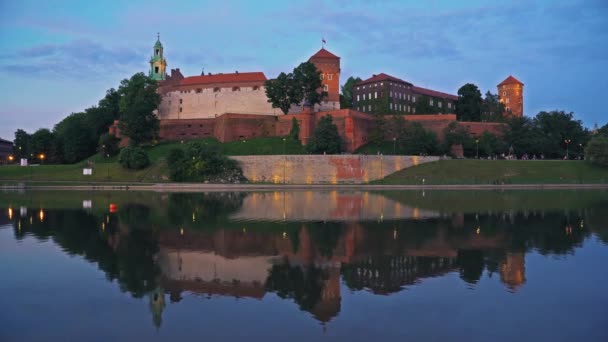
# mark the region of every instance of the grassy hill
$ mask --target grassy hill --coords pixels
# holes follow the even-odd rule
[[[608,169],[592,165],[583,161],[540,160],[532,161],[510,160],[442,160],[438,162],[423,164],[396,172],[379,181],[373,182],[375,184],[422,184],[424,178],[424,184],[431,185],[454,184],[551,184],[608,183]]]

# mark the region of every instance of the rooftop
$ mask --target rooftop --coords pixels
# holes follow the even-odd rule
[[[362,81],[356,84],[357,85],[361,85],[383,81],[390,81],[402,83],[412,86],[412,84],[411,83],[395,77],[382,73],[378,74],[374,74],[372,77]]]
[[[207,75],[186,77],[180,81],[180,85],[218,84],[225,83],[255,82],[263,82],[267,80],[267,79],[263,72],[246,72],[242,73],[238,72],[236,73],[223,73]]]
[[[433,90],[425,88],[415,86],[411,88],[416,93],[428,96],[439,98],[443,98],[453,100],[458,100],[458,96]]]
[[[518,80],[514,77],[510,75],[509,75],[506,79],[499,84],[497,85],[499,86],[513,84],[517,84],[524,85],[522,82]]]
[[[323,48],[322,47],[319,51],[312,56],[311,55],[311,59],[314,58],[328,58],[339,59],[341,58],[337,56],[327,50]]]

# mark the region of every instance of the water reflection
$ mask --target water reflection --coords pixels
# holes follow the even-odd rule
[[[137,298],[147,296],[153,323],[159,327],[162,323],[163,311],[169,303],[179,303],[185,295],[193,294],[208,298],[219,296],[262,299],[270,293],[292,302],[321,322],[328,322],[340,314],[342,290],[365,291],[380,295],[389,295],[420,284],[425,279],[455,273],[470,288],[487,279],[499,279],[506,291],[515,292],[527,283],[526,254],[533,250],[546,255],[570,255],[592,235],[608,242],[606,192],[581,208],[523,208],[447,210],[442,204],[435,207],[424,202],[431,196],[427,191],[423,202],[369,193],[295,192],[291,193],[264,193],[148,194],[122,199],[103,197],[91,200],[85,210],[66,207],[42,208],[42,200],[11,198],[0,215],[0,224],[11,224],[16,240],[29,236],[54,242],[70,255],[79,255],[98,266],[109,281],[116,281],[122,290]]]

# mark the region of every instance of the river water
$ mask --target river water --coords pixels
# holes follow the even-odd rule
[[[281,341],[338,340],[352,341],[385,340],[470,340],[477,341],[564,340],[607,341],[608,333],[608,191],[402,191],[372,192],[308,191],[239,193],[67,192],[0,192],[0,341],[61,340],[276,340]]]

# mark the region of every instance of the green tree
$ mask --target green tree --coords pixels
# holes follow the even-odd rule
[[[289,136],[292,140],[299,141],[300,126],[296,118],[294,116],[292,119],[292,125],[289,134]]]
[[[289,111],[291,105],[298,104],[302,101],[301,93],[299,93],[295,83],[294,78],[292,73],[286,74],[282,72],[275,80],[267,80],[265,83],[265,89],[268,102],[271,103],[273,108],[279,108],[286,115]]]
[[[585,149],[585,159],[590,162],[599,165],[608,167],[608,135],[600,134],[591,139],[587,145]]]
[[[489,132],[485,131],[478,139],[479,155],[482,156],[493,156],[502,153],[506,153],[507,149],[504,142],[497,136]]]
[[[563,111],[556,111],[546,112],[544,111],[537,114],[534,120],[534,125],[540,132],[543,137],[541,147],[544,154],[551,158],[563,158],[566,154],[567,150],[570,158],[581,156],[583,152],[581,146],[585,146],[589,139],[589,133],[583,126],[581,121],[573,119],[573,113],[567,113]]]
[[[481,94],[477,86],[471,83],[467,83],[461,87],[458,91],[458,100],[456,106],[456,113],[458,120],[463,121],[481,121],[481,111],[482,99]]]
[[[443,152],[449,152],[453,145],[463,145],[463,151],[465,156],[471,156],[475,155],[475,143],[467,129],[461,126],[456,122],[452,122],[443,130],[444,136],[444,141]]]
[[[156,92],[158,83],[142,73],[137,73],[130,78],[122,81],[118,90],[121,97],[119,105],[121,115],[120,120],[120,127],[121,133],[129,138],[132,144],[137,145],[153,141],[157,137],[159,128],[159,121],[154,113],[161,101],[160,95]]]
[[[428,154],[437,154],[439,151],[439,144],[436,135],[432,132],[426,131],[420,123],[416,122],[405,122],[399,136],[399,149],[401,153],[409,155]]]
[[[360,77],[355,77],[350,76],[341,88],[340,107],[343,109],[352,108],[353,102],[353,91],[354,85],[362,81]]]
[[[46,129],[38,129],[35,133],[31,135],[31,139],[30,144],[31,152],[36,157],[43,154],[48,162],[54,162],[56,158],[55,157],[55,138],[53,134],[50,130]]]
[[[337,127],[333,122],[332,116],[328,114],[320,119],[306,148],[309,153],[316,154],[320,154],[324,153],[329,154],[337,154],[343,152],[343,147],[342,140],[338,133]]]
[[[58,148],[64,162],[69,163],[74,163],[83,159],[95,153],[97,142],[90,126],[88,126],[85,113],[73,113],[55,125],[53,132],[57,138]]]
[[[19,129],[15,132],[14,147],[14,154],[17,159],[25,158],[30,159],[30,153],[31,135],[24,130]]]
[[[312,107],[316,104],[320,104],[322,100],[327,94],[323,91],[321,91],[322,87],[321,73],[312,62],[304,62],[293,70],[294,80],[297,85],[302,97],[306,104]]]
[[[494,94],[487,90],[481,106],[481,121],[488,122],[503,122],[504,120],[505,107],[499,100],[498,95]]]
[[[134,170],[139,170],[144,168],[148,166],[150,162],[148,155],[144,149],[140,147],[127,147],[120,150],[119,161],[120,165],[124,168]]]
[[[120,151],[119,144],[120,140],[113,135],[108,133],[105,133],[100,136],[98,145],[100,154],[104,157],[117,155]]]
[[[385,133],[386,127],[385,119],[383,115],[379,114],[374,114],[374,117],[372,126],[372,130],[369,138],[372,143],[379,146],[386,140],[386,135]],[[396,138],[397,134],[395,133],[392,137]]]
[[[607,124],[602,127],[598,129],[597,134],[605,135],[608,136],[608,124]]]

